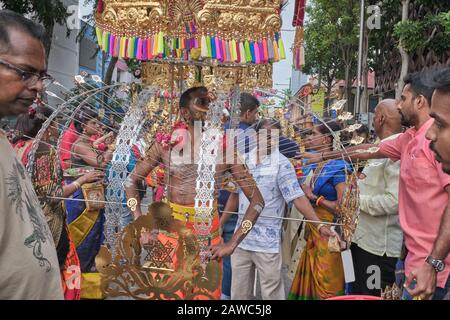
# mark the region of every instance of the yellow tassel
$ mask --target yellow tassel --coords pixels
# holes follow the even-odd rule
[[[201,57],[204,58],[208,57],[208,52],[207,48],[206,37],[203,35],[202,34],[201,41]]]
[[[279,49],[277,43],[275,39],[273,41],[274,57],[274,61],[276,62],[280,61]]]
[[[97,27],[96,30],[96,34],[99,46],[102,48],[103,48],[102,35],[102,30],[101,32],[100,28]]]
[[[158,54],[163,54],[164,52],[164,36],[162,31],[160,31],[158,35]]]
[[[279,38],[278,44],[280,52],[280,60],[282,60],[286,59],[285,48],[284,49],[284,44],[281,38]]]
[[[236,42],[233,38],[233,40],[231,40],[230,45],[231,43],[231,47],[230,49],[232,62],[236,62],[237,60],[237,53]]]
[[[124,37],[123,36],[120,40],[120,58],[124,58],[125,56],[125,46],[126,38]]]

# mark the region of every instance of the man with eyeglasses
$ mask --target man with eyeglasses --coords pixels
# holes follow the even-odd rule
[[[0,299],[43,299],[48,300],[63,299],[63,294],[59,268],[55,245],[38,200],[26,171],[18,159],[7,138],[5,132],[0,131],[0,178],[2,186],[0,190],[0,205],[1,209],[0,218]],[[11,11],[4,10],[0,12],[0,119],[9,116],[15,116],[27,112],[29,107],[52,79],[46,73],[47,68],[45,50],[42,42],[44,31],[41,26]]]

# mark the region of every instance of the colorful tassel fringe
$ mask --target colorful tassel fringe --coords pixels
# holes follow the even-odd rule
[[[192,57],[204,59],[211,58],[225,63],[254,64],[265,64],[279,61],[286,58],[286,54],[284,44],[279,34],[275,33],[274,37],[264,39],[257,41],[239,41],[234,39],[228,40],[223,39],[210,35],[203,35],[199,38],[192,36],[185,38],[165,38],[163,31],[147,38],[133,37],[122,37],[114,35],[97,27],[96,34],[99,45],[103,50],[112,56],[124,59],[133,59],[145,61],[159,58],[172,57],[188,60]],[[294,66],[298,67],[302,65],[302,49],[296,48],[294,51]],[[191,21],[185,21],[186,31],[189,35],[195,34],[196,30],[195,22]]]

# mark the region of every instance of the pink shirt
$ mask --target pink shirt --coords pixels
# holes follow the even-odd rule
[[[435,159],[434,153],[429,148],[430,141],[425,138],[426,132],[433,123],[433,119],[429,119],[419,130],[411,128],[393,140],[384,141],[380,145],[380,151],[394,161],[400,159],[399,210],[400,223],[404,234],[405,242],[408,252],[405,263],[405,269],[406,275],[423,264],[427,256],[431,253],[434,242],[437,236],[441,220],[448,203],[448,193],[444,188],[450,184],[450,175],[443,173],[441,165]],[[443,272],[438,273],[437,286],[444,287],[450,272],[450,255],[445,259],[446,267]]]

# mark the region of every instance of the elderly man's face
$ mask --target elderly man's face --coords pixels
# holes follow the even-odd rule
[[[27,112],[28,108],[36,98],[38,93],[43,91],[44,87],[42,81],[38,81],[35,85],[27,85],[16,71],[4,65],[0,65],[0,117],[15,115]],[[0,51],[0,59],[9,64],[23,70],[40,74],[46,72],[47,67],[44,48],[41,42],[21,31],[11,29],[9,32],[10,39],[13,39],[10,48],[7,52]]]
[[[432,100],[432,104],[430,114],[433,119],[434,117],[434,122],[426,134],[427,139],[431,140],[430,148],[435,152],[436,160],[442,163],[443,171],[450,175],[450,93],[446,93],[438,91],[435,91]]]

